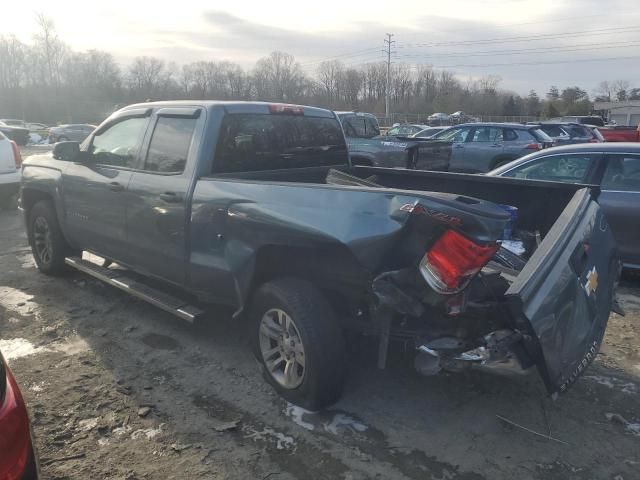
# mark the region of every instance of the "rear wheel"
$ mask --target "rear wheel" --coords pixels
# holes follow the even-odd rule
[[[251,310],[251,341],[254,354],[259,363],[265,380],[286,400],[310,410],[317,410],[337,400],[342,392],[345,375],[345,352],[343,335],[331,307],[319,290],[305,280],[290,278],[283,278],[266,283],[257,290],[253,298]]]
[[[46,201],[40,201],[33,206],[30,213],[28,226],[29,240],[34,258],[38,268],[41,272],[50,275],[62,275],[66,270],[66,266],[64,260],[70,249],[63,235],[57,220],[57,216],[50,202]]]

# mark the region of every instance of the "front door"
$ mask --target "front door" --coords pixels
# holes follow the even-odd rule
[[[136,163],[148,121],[147,116],[116,119],[114,123],[99,131],[90,143],[82,162],[70,162],[63,171],[63,193],[66,231],[72,244],[82,249],[90,250],[110,258],[119,259],[122,251],[126,249],[125,211],[126,207],[127,188],[132,174],[131,170]]]
[[[620,154],[611,154],[604,159],[607,162],[601,184],[601,191],[598,201],[604,211],[615,237],[623,263],[640,267],[640,155]]]
[[[434,135],[433,139],[448,141],[452,141],[452,148],[449,165],[449,171],[456,172],[464,172],[465,171],[466,142],[472,127],[457,127],[442,131],[441,133]]]
[[[145,157],[141,161],[141,168],[134,172],[130,182],[127,209],[127,242],[130,248],[128,263],[137,270],[179,284],[184,284],[186,271],[186,236],[188,219],[186,217],[188,196],[191,180],[194,176],[193,167],[196,162],[189,162],[191,168],[187,168],[187,161],[200,110],[191,108],[160,109],[152,118],[153,130]]]

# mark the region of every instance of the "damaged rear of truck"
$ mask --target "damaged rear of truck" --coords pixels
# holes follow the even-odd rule
[[[620,264],[611,231],[596,202],[598,190],[574,185],[492,177],[351,165],[341,125],[333,112],[316,108],[253,102],[161,102],[130,106],[113,114],[81,145],[71,142],[57,144],[52,153],[33,157],[24,162],[21,197],[30,242],[39,270],[53,276],[72,266],[191,322],[202,316],[204,303],[227,303],[248,320],[250,342],[266,380],[287,400],[313,410],[339,399],[346,375],[345,332],[363,333],[378,339],[377,364],[384,368],[391,342],[400,341],[415,350],[415,367],[424,374],[480,368],[501,372],[526,371],[536,366],[551,395],[566,390],[595,358],[612,308]],[[86,250],[106,259],[100,266],[78,255]],[[124,143],[121,129],[131,133],[131,145]]]
[[[279,278],[307,281],[319,290],[333,312],[316,321],[331,324],[334,315],[340,328],[378,337],[378,366],[384,368],[391,341],[401,341],[415,349],[415,367],[423,374],[479,368],[504,373],[524,373],[536,365],[551,395],[564,391],[594,359],[604,334],[620,270],[616,247],[607,223],[594,198],[597,192],[579,186],[434,172],[416,172],[360,166],[326,171],[280,171],[233,174],[234,181],[199,181],[194,197],[194,229],[198,218],[210,219],[218,211],[227,211],[224,226],[226,257],[234,262],[223,269],[231,277],[217,283],[233,286],[240,306],[250,301],[258,287]],[[256,347],[256,356],[264,365],[266,377],[285,398],[312,408],[336,399],[345,370],[340,362],[342,348],[334,335],[318,342],[323,350],[334,352],[322,362],[330,378],[319,397],[301,397],[298,391],[272,379],[269,353]],[[197,238],[211,238],[200,230],[193,233],[195,252],[199,249]],[[251,312],[257,323],[264,311]],[[505,240],[505,230],[511,230],[510,240]],[[211,276],[203,271],[201,281]],[[514,222],[513,209],[519,212]]]

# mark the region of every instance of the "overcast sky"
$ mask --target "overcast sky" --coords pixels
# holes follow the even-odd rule
[[[27,42],[36,31],[35,12],[43,12],[54,20],[61,38],[75,50],[100,49],[109,51],[123,64],[140,55],[152,55],[181,64],[199,60],[233,60],[246,67],[275,49],[292,53],[307,72],[314,73],[320,60],[336,58],[350,65],[383,59],[383,39],[386,32],[395,33],[393,62],[424,63],[453,70],[461,77],[493,74],[502,77],[501,86],[523,94],[532,88],[542,94],[553,84],[562,87],[577,84],[591,92],[600,80],[627,79],[633,86],[640,87],[640,2],[636,0],[484,0],[316,1],[252,1],[223,2],[207,0],[156,1],[112,0],[107,2],[34,0],[23,2],[6,0],[1,9],[0,34],[12,33]]]

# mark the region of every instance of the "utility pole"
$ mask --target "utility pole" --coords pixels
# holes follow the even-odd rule
[[[390,104],[390,98],[391,72],[390,68],[391,64],[391,51],[392,45],[396,42],[391,39],[395,34],[386,33],[387,38],[383,40],[386,46],[387,62],[387,76],[385,94],[385,117],[389,120],[390,110],[389,106]]]

